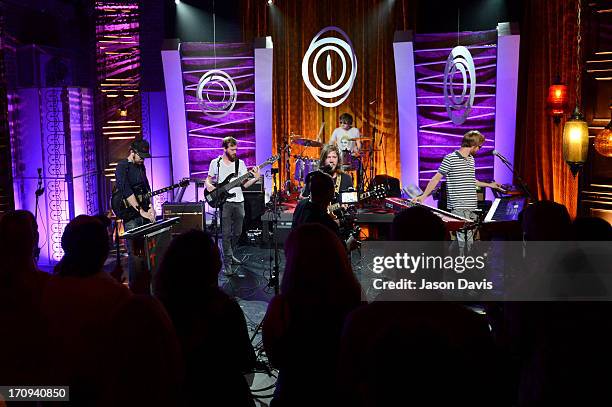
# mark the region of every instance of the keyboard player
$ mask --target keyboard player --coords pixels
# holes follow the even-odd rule
[[[477,198],[476,187],[487,187],[502,190],[501,185],[496,182],[482,182],[475,179],[475,166],[474,157],[481,147],[485,140],[484,136],[477,130],[470,130],[463,137],[460,148],[445,156],[437,172],[427,185],[422,195],[414,198],[415,202],[422,203],[430,195],[442,178],[446,177],[448,208],[452,213],[465,218],[476,220]],[[468,230],[463,233],[457,233],[457,239],[461,248],[465,248],[467,243],[468,251],[473,241],[474,230]]]

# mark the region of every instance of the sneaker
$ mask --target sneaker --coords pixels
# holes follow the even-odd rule
[[[243,262],[234,256],[232,256],[232,264],[235,265],[243,265]]]

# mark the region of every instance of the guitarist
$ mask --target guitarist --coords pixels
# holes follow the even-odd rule
[[[151,157],[149,143],[145,140],[137,140],[131,143],[128,157],[118,162],[115,173],[116,185],[118,191],[127,202],[129,207],[116,215],[123,220],[124,230],[128,231],[147,223],[155,221],[155,212],[150,202],[139,202],[135,195],[143,195],[150,192],[150,186],[146,174],[146,170],[144,164],[144,160]],[[132,245],[128,243],[128,275],[130,287],[135,287],[136,283],[136,279]]]
[[[222,230],[224,265],[224,274],[230,276],[235,274],[232,269],[232,264],[238,265],[242,263],[233,255],[233,250],[242,232],[243,219],[245,215],[244,206],[244,199],[241,187],[236,187],[229,190],[230,196],[221,207],[222,215],[221,220]],[[213,191],[216,187],[214,181],[215,177],[218,184],[224,181],[230,174],[234,174],[236,178],[247,173],[247,168],[243,160],[237,158],[237,140],[232,137],[227,137],[222,140],[223,154],[211,161],[207,177],[205,183],[208,191]],[[246,181],[242,186],[247,188],[259,180],[260,176],[260,170],[256,165],[251,171],[254,177]]]
[[[145,140],[136,140],[131,144],[128,157],[118,162],[115,173],[116,185],[118,190],[130,206],[121,214],[116,214],[123,219],[125,231],[128,231],[144,224],[155,221],[155,212],[150,202],[139,202],[135,195],[143,195],[151,191],[144,164],[144,159],[151,157],[149,150],[149,143]]]
[[[341,170],[340,163],[340,152],[338,148],[335,144],[324,145],[321,153],[319,163],[319,170],[331,175],[334,185],[335,196],[332,200],[332,204],[338,202],[339,193],[353,188],[353,181],[351,176]],[[310,184],[307,179],[303,192],[302,190],[301,199],[310,197]]]
[[[309,179],[309,186],[312,191],[309,198],[300,201],[295,209],[292,220],[292,229],[307,223],[318,223],[324,225],[337,235],[345,244],[348,251],[357,247],[358,243],[352,235],[346,241],[342,235],[338,224],[331,216],[327,210],[334,196],[334,182],[330,175],[321,171],[314,171]]]

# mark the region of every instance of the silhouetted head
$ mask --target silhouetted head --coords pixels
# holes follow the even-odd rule
[[[292,230],[285,244],[286,265],[281,285],[281,292],[287,299],[291,305],[300,307],[308,313],[308,306],[312,309],[326,307],[342,312],[359,304],[361,297],[361,288],[352,271],[345,248],[338,236],[325,226],[318,224],[304,224]]]
[[[103,265],[109,254],[109,242],[108,231],[102,222],[94,216],[79,215],[70,222],[66,227],[62,236],[61,243],[63,249],[65,253],[63,258],[58,264],[55,269],[56,274],[63,276],[69,276],[86,277],[97,273],[102,270]]]
[[[567,241],[571,233],[570,229],[571,221],[568,211],[564,205],[551,201],[538,201],[526,207],[521,214],[522,227],[525,240],[534,241]]]
[[[16,210],[5,213],[0,220],[0,255],[3,262],[9,261],[11,263],[11,268],[21,265],[26,266],[32,266],[37,249],[39,237],[37,224],[33,214],[25,210]]]
[[[166,304],[180,302],[184,299],[188,301],[198,297],[204,288],[217,287],[218,283],[218,274],[222,265],[218,247],[208,233],[200,230],[192,230],[175,237],[170,244],[161,262],[155,279],[154,288],[155,294]]]
[[[573,238],[578,241],[608,241],[612,240],[612,226],[605,219],[594,217],[580,217],[575,219],[572,225],[573,234]]]
[[[312,202],[323,207],[327,207],[334,197],[334,182],[330,175],[327,174],[320,171],[316,171],[309,176],[310,191],[311,193],[310,198]]]
[[[391,228],[391,240],[398,241],[441,241],[445,240],[447,235],[445,225],[441,218],[433,213],[429,210],[423,207],[417,206],[405,209],[395,216]]]

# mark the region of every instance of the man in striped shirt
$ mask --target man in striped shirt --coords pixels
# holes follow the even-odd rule
[[[489,187],[502,190],[500,184],[493,182],[488,183],[476,180],[474,157],[481,147],[485,140],[484,136],[477,130],[470,130],[463,136],[461,148],[445,156],[437,172],[429,182],[423,194],[415,198],[416,202],[422,203],[432,192],[442,178],[446,178],[447,186],[448,208],[451,212],[462,217],[476,220],[477,216],[474,212],[477,208],[477,198],[476,187]],[[473,240],[473,229],[465,233],[458,233],[457,238],[460,243],[467,241],[469,245]]]

